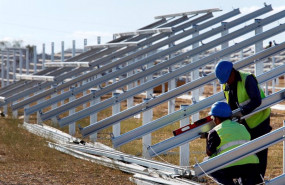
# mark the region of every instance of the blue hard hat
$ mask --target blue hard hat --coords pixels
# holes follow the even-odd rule
[[[211,110],[209,114],[213,116],[221,117],[228,118],[226,117],[231,117],[232,113],[232,111],[230,107],[227,103],[219,101],[215,103],[214,103],[211,108]]]
[[[227,82],[230,76],[233,66],[232,62],[226,61],[222,61],[218,63],[215,68],[215,72],[216,76],[219,80],[221,84],[223,84]]]

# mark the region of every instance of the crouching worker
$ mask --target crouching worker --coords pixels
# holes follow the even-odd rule
[[[250,135],[245,126],[231,120],[232,111],[228,104],[224,102],[217,102],[212,105],[210,114],[213,120],[216,125],[213,129],[209,131],[206,144],[206,152],[210,159],[223,153],[251,140]],[[241,177],[243,185],[253,185],[258,184],[263,182],[258,169],[259,160],[256,155],[251,155],[227,166],[224,168],[212,173],[213,174],[209,174],[220,183],[224,185],[228,185],[235,184],[233,180]]]

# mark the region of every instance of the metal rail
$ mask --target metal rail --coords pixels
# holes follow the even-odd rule
[[[84,53],[74,57],[67,60],[67,62],[85,60],[85,61],[89,60],[89,61],[100,58],[106,55],[110,57],[112,57],[103,62],[109,62],[111,58],[121,56],[126,53],[131,51],[131,49],[125,49],[122,51],[117,51],[119,50],[115,48],[111,48],[109,49],[102,49],[104,50],[94,49],[90,50]],[[0,95],[5,96],[6,96],[6,94],[10,96],[16,92],[20,92],[26,89],[27,84],[31,87],[32,87],[39,84],[33,83],[28,83],[25,81],[21,81],[14,84],[10,85],[4,88],[5,89],[0,89]],[[53,68],[49,68],[44,70],[37,73],[35,74],[37,75],[41,75],[46,74],[49,72],[53,72],[53,76],[61,75],[65,72],[67,72],[71,70],[72,69]],[[122,37],[122,38],[111,41],[108,43],[114,43],[124,41],[137,41],[146,38],[146,36],[141,36],[137,37]],[[157,21],[152,24],[149,25],[142,28],[141,29],[149,28],[153,28],[167,22],[165,19],[160,19],[162,20]],[[173,24],[177,24],[186,20],[187,20],[187,16],[186,18],[181,18],[165,24],[165,25],[170,26]],[[50,85],[52,85],[48,83],[44,83],[40,85],[46,87]],[[58,78],[57,81],[64,80],[64,76],[63,78]],[[82,72],[77,70],[77,74],[78,73]],[[33,90],[36,91],[37,89]]]
[[[217,101],[224,99],[223,93],[219,93],[216,95],[212,96],[193,105],[190,105],[186,108],[182,110],[179,110],[148,123],[148,124],[137,128],[132,130],[112,139],[113,145],[115,148],[129,142],[137,138],[139,138],[146,134],[150,133],[158,129],[180,120],[193,114],[198,111],[211,105]],[[268,49],[270,50],[265,50],[254,55],[246,58],[238,62],[234,63],[235,69],[240,69],[245,67],[253,63],[254,61],[264,59],[285,49],[285,42],[276,47]],[[258,77],[260,83],[264,83],[266,80],[275,78],[278,76],[283,74],[285,70],[285,64],[263,75]],[[206,84],[216,79],[214,72],[208,75],[193,82],[189,83],[193,85],[191,87],[189,86],[190,90],[197,89],[201,84]]]
[[[154,156],[165,152],[173,148],[177,147],[181,145],[189,142],[199,137],[199,133],[202,132],[206,132],[213,128],[214,126],[213,121],[209,123],[204,125],[174,137],[172,137],[168,139],[156,144],[149,147],[148,149],[150,157],[154,157]],[[284,100],[285,94],[285,89],[281,91],[280,91],[269,96],[263,99],[262,102],[261,106],[256,109],[253,113],[259,112],[260,111]],[[224,99],[224,97],[222,93],[220,93],[216,95],[206,99],[202,101],[201,102],[202,105],[199,110],[210,106],[217,101],[220,101]],[[193,106],[191,106],[193,105],[189,106],[188,111],[190,111]],[[242,118],[245,118],[251,115],[251,114],[247,115]],[[196,112],[197,110],[198,109],[194,110]]]
[[[205,173],[209,174],[222,168],[226,166],[243,158],[258,152],[275,144],[284,140],[285,131],[285,127],[282,127],[262,136],[237,147],[228,151],[208,160],[195,165],[194,166],[195,176],[196,176],[200,177],[205,175]]]
[[[179,13],[171,14],[156,16],[155,15],[155,19],[159,19],[172,17],[181,16],[194,15],[202,13],[206,13],[213,12],[222,11],[222,10],[218,8],[214,8],[212,9],[208,9],[202,10],[192,11]]]
[[[196,54],[206,49],[211,48],[212,45],[217,45],[219,40],[215,40],[205,46],[201,46],[201,47],[190,51],[172,59],[165,62],[157,65],[149,69],[144,70],[143,73],[141,73],[134,75],[130,78],[128,78],[119,82],[106,87],[96,93],[96,95],[90,94],[86,96],[65,105],[57,109],[47,113],[49,115],[43,115],[44,121],[48,117],[53,114],[57,114],[64,112],[72,107],[77,106],[94,98],[94,96],[98,97],[99,96],[107,93],[113,90],[123,86],[133,81],[158,71],[164,68],[174,64],[186,58],[190,55]],[[189,45],[212,35],[214,35],[220,31],[224,30],[224,26],[219,26],[221,27],[216,28],[211,31],[207,32],[185,42],[180,44],[185,46],[185,44]],[[83,88],[89,88],[92,86],[97,85],[108,79],[114,78],[114,76],[117,76],[127,71],[129,66],[120,70],[109,75],[110,77],[107,75],[88,84]],[[257,14],[253,12],[253,14],[245,16],[233,21],[232,23],[229,23],[227,28],[230,28],[251,18]],[[83,112],[80,112],[80,116],[84,118],[84,112],[90,112],[92,108],[93,110],[98,108],[97,104],[95,109],[95,107],[87,109]],[[142,91],[149,88],[144,83],[144,88],[140,87]],[[131,90],[123,94],[127,95],[133,94]],[[226,38],[220,38],[223,39],[230,39],[234,35],[230,35]],[[156,79],[151,81],[155,87],[155,82],[159,80]],[[50,100],[50,102],[47,101],[43,104],[50,104],[54,101]],[[284,12],[274,16],[277,17],[283,14],[284,17]],[[273,17],[269,17],[264,23],[273,18]],[[143,60],[138,62],[141,64],[144,64]],[[81,91],[73,92],[76,94],[83,90],[79,89]],[[211,57],[213,58],[221,56],[218,55]],[[154,56],[152,56],[145,60],[148,60]],[[30,108],[36,111],[36,106],[35,108]],[[182,47],[178,45],[174,47],[176,47]],[[180,73],[176,72],[175,74],[177,75]],[[66,95],[71,94],[72,94],[67,92]],[[164,80],[167,81],[164,75]],[[138,64],[132,64],[136,66]],[[199,64],[202,62],[200,60]],[[190,70],[186,72],[188,72],[192,69],[188,69]],[[137,88],[134,89],[138,90]],[[116,75],[113,74],[116,73]],[[163,51],[166,52],[168,51]]]
[[[96,69],[92,69],[94,67],[100,66],[103,62],[108,62],[113,59],[117,55],[123,55],[127,53],[125,52],[130,52],[155,41],[165,37],[165,34],[160,34],[153,37],[144,40],[140,43],[138,47],[129,47],[125,49],[103,57],[90,63],[90,65],[92,70],[87,73],[80,76],[68,82],[56,87],[57,91],[61,90],[77,83],[81,81],[85,80],[98,74],[100,74],[128,61],[131,60],[139,55],[147,53],[152,51],[156,48],[150,48],[153,46],[158,47],[157,44],[138,51],[132,54],[126,56],[122,58]],[[30,98],[18,103],[17,107],[22,107],[27,104],[31,101],[35,101],[45,97],[55,92],[53,89],[50,89],[34,96]],[[51,84],[44,83],[46,84],[40,84],[40,86],[32,88],[14,96],[9,98],[7,101],[13,101],[28,95],[37,90],[45,88],[50,86]],[[213,15],[206,15],[201,17],[194,20],[189,21],[182,25],[178,26],[176,31],[180,31],[185,28],[211,17]],[[59,82],[73,75],[86,71],[87,70],[83,68],[79,68],[69,73],[64,74],[55,78],[56,81]],[[188,20],[184,18],[177,23],[177,21],[172,21],[171,24],[174,22],[177,24],[183,21]],[[91,57],[83,59],[88,61],[94,59]],[[14,109],[18,109],[15,106]],[[168,40],[170,39],[165,39]]]
[[[102,77],[91,82],[85,84],[85,85],[78,88],[74,89],[74,92],[67,92],[59,96],[64,99],[72,95],[72,94],[76,94],[88,89],[96,85],[98,85],[117,76],[121,75],[125,73],[131,69],[138,67],[138,62],[140,66],[149,62],[161,57],[161,56],[165,55],[172,50],[171,52],[176,51],[182,48],[192,44],[200,40],[207,38],[212,35],[214,35],[218,33],[224,29],[224,25],[219,27],[194,39],[191,39],[171,48],[153,55],[146,59],[141,60],[134,64],[129,65],[113,73],[108,74]],[[95,93],[97,97],[103,94],[113,91],[113,90],[128,84],[143,77],[153,73],[160,70],[165,67],[172,65],[175,63],[179,62],[179,60],[169,60],[169,61],[158,64],[151,68],[145,70],[141,73],[136,74],[129,78],[124,79],[117,83],[110,85],[99,91]],[[90,100],[94,98],[94,94],[90,94],[86,96],[76,100],[74,102],[64,105],[57,110],[52,110],[53,112],[58,114],[64,112],[73,106],[77,106]],[[36,105],[35,107],[31,107],[26,113],[29,114],[49,105],[53,104],[55,100],[50,98],[48,101],[43,102],[43,104]],[[206,28],[215,23],[219,20],[221,21],[221,17],[211,20],[211,24],[207,23],[198,26],[194,28],[189,30],[190,31],[194,33],[196,29],[202,28]],[[236,21],[229,26],[231,27],[239,23],[241,21]],[[60,98],[56,96],[57,100]],[[225,17],[223,15],[223,20]],[[15,109],[15,107],[12,108]]]
[[[176,97],[190,90],[189,85],[188,83],[177,88],[176,89],[163,94],[148,101],[140,104],[124,111],[101,121],[84,128],[81,130],[83,135],[85,136],[102,129],[107,127],[120,120],[120,121],[129,117],[137,114],[142,111],[147,110],[164,102],[168,100]],[[285,30],[285,25],[281,25],[278,27],[274,28],[256,36],[256,37],[263,36],[266,34],[273,34],[273,35],[281,32]],[[65,121],[68,119],[64,119],[65,124],[67,124],[69,123]],[[250,39],[245,42],[251,42],[252,39]],[[64,124],[61,124],[62,127]],[[63,122],[63,118],[61,121]]]

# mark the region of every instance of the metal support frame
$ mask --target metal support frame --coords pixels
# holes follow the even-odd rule
[[[19,58],[19,64],[20,72],[19,70],[20,76],[22,74],[23,66],[23,51],[24,50],[20,49]]]
[[[4,59],[4,55],[1,51],[1,88],[4,88],[5,84],[4,79],[5,74]]]
[[[255,139],[237,147],[228,151],[208,160],[195,165],[194,166],[195,176],[196,176],[200,177],[205,175],[205,173],[209,174],[222,168],[226,166],[243,158],[258,152],[265,149],[266,148],[284,140],[285,128],[284,130],[285,127],[281,127],[269,133],[259,137]]]
[[[16,54],[14,50],[13,53],[13,84],[16,80]]]
[[[171,99],[167,102],[168,104],[168,114],[169,114],[175,111],[175,98]],[[176,88],[177,82],[176,84],[176,79],[174,78],[168,81],[168,91],[170,91]],[[170,64],[168,67],[168,69],[169,73],[173,71],[174,69],[174,64]],[[175,53],[173,52],[171,52],[169,56],[169,61],[171,61],[174,57],[175,59]],[[168,47],[170,48],[168,49],[173,49],[171,48],[175,46],[175,45],[174,41],[173,43],[170,43]],[[169,38],[173,37],[174,35],[171,34]]]
[[[75,136],[76,128],[76,123],[74,122],[70,124],[69,125],[69,134],[73,136]],[[69,115],[71,115],[75,113],[75,108],[74,108],[70,110],[69,111]],[[76,99],[74,95],[70,97],[69,100],[70,102],[75,100]],[[72,93],[75,87],[73,86],[72,87],[71,85],[70,90]]]
[[[192,98],[192,103],[195,103],[199,101],[199,95],[200,97],[199,90],[200,89],[195,89],[195,90],[191,92]],[[200,77],[199,74],[199,69],[195,69],[195,70],[191,72],[191,81],[195,81],[196,80]],[[199,118],[199,113],[195,113],[197,114],[192,115],[191,120],[192,118],[192,122],[197,121]],[[192,61],[191,62],[193,63],[198,61],[199,59],[199,55],[196,55],[192,57]],[[192,48],[194,49],[195,48],[199,47],[199,43],[194,43]],[[199,34],[198,30],[194,35],[193,33],[193,37],[197,37]]]
[[[64,52],[65,54],[64,47],[64,41],[62,41],[61,44],[61,62],[64,62]]]
[[[156,59],[161,57],[162,53],[160,51],[160,53],[152,55],[151,58],[149,57],[145,59],[143,59],[139,61],[121,69],[113,73],[108,74],[101,78],[96,80],[91,83],[85,84],[85,88],[86,89],[88,89],[94,86],[94,85],[98,85],[113,78],[115,77],[113,76],[118,76],[124,74],[132,69],[134,69],[138,67],[138,64],[143,65],[147,63],[151,62]],[[103,72],[108,69],[108,68],[104,66],[100,68],[93,72],[90,72],[94,75],[101,74],[99,73]],[[138,52],[142,53],[140,52],[144,50],[150,51],[153,51],[153,49],[159,48],[156,43],[156,45],[155,47],[151,46],[142,50],[138,51]],[[20,108],[24,103],[25,102],[20,102],[19,104],[14,106],[13,109]],[[201,28],[206,28],[208,24],[209,23],[201,25],[203,27]],[[225,19],[228,15],[225,17],[226,16],[221,16],[223,17],[218,19]],[[211,25],[214,22],[218,21],[216,19],[213,21],[211,21]],[[167,43],[169,42],[167,38],[165,41],[162,42]],[[69,82],[64,85],[65,87],[67,84],[71,84],[73,82]],[[167,54],[167,51],[163,51],[163,54]],[[82,91],[84,91],[80,89],[78,89],[78,93]],[[176,47],[177,50],[182,48],[184,48],[180,46],[180,48],[178,48]],[[46,92],[44,96],[48,95],[48,92]],[[120,60],[115,61],[116,63],[122,59],[118,59]],[[165,44],[160,44],[160,46],[163,46]],[[178,38],[182,38],[184,37],[179,36]],[[117,66],[112,64],[111,64],[108,66],[112,65],[113,66]],[[78,77],[76,80],[77,81],[79,81]],[[230,15],[234,13],[232,11]],[[127,60],[123,60],[124,63]],[[90,74],[86,74],[86,75],[90,76]],[[186,35],[183,33],[185,37],[187,34]],[[66,92],[66,96],[68,96],[67,94]],[[190,34],[192,32],[191,30]],[[147,49],[150,48],[152,49]],[[83,88],[84,88],[84,87],[80,87]]]
[[[127,155],[121,152],[109,150],[105,150],[103,149],[85,146],[76,145],[66,145],[62,145],[64,146],[75,149],[76,149],[89,154],[104,156],[110,158],[118,160],[122,160],[131,163],[133,163],[151,168],[156,169],[178,175],[184,175],[191,172],[185,168],[175,165],[173,165],[156,161],[138,157],[130,155]]]
[[[142,137],[142,145],[143,143],[142,150],[142,156],[145,158],[149,159],[149,157],[147,149],[148,146],[151,145],[151,134],[148,134]],[[151,121],[153,116],[153,114],[152,110],[147,110],[143,112],[143,122],[142,124],[144,125]],[[146,102],[146,104],[149,99],[147,98],[143,100],[145,101],[143,102]]]
[[[26,64],[26,73],[28,76],[29,72],[29,67],[30,63],[29,58],[29,49],[27,49],[26,52],[26,62],[25,60]]]
[[[86,127],[81,130],[82,134],[84,135],[88,133],[90,134],[92,131],[91,127],[99,129],[99,128],[102,129],[107,126],[112,124],[111,121],[118,120],[126,119],[128,117],[136,114],[142,110],[147,108],[151,108],[159,104],[172,98],[180,95],[188,91],[189,91],[189,87],[187,90],[187,84],[186,84],[179,87],[172,91],[170,91],[151,100],[149,102],[147,106],[143,103],[132,108],[122,112],[122,114],[117,114],[116,117],[117,118],[111,117],[104,119],[99,125],[99,122],[91,126]],[[280,26],[267,31],[268,32],[263,32],[263,33],[253,37],[254,38],[243,41],[243,44],[248,43],[246,44],[253,42],[251,41],[260,39],[265,36],[265,38],[273,35],[283,31],[284,29],[285,31],[285,25],[280,25]],[[67,123],[67,119],[63,120]],[[62,126],[64,125],[63,123]]]
[[[203,125],[192,130],[179,135],[168,139],[156,144],[149,147],[149,153],[151,157],[155,157],[154,156],[165,152],[169,150],[179,146],[185,143],[187,143],[199,137],[199,133],[208,131],[215,126],[213,122],[210,122],[210,123]],[[252,114],[258,112],[275,104],[279,103],[279,102],[284,100],[285,94],[285,90],[278,92],[263,99],[262,102],[261,106],[258,107]],[[187,112],[192,112],[206,108],[210,106],[217,101],[220,101],[224,99],[223,94],[221,93],[216,94],[218,95],[213,96],[202,101],[201,100],[201,105],[199,105],[194,111],[192,106],[188,106]],[[251,115],[250,113],[242,118],[245,118]],[[187,115],[190,113],[186,114]]]
[[[132,54],[122,58],[116,61],[102,67],[98,69],[90,71],[90,72],[80,76],[64,84],[59,86],[58,89],[63,89],[69,86],[86,79],[101,73],[121,64],[135,57],[153,50],[154,48],[149,47],[138,51],[136,54]],[[90,65],[95,67],[96,66],[104,62],[107,62],[116,56],[119,56],[138,48],[139,47],[134,47],[136,48],[127,48],[111,54],[107,55],[102,58],[91,63]],[[191,20],[182,25],[181,25],[175,28],[177,32],[191,25],[202,21],[211,17],[213,15],[206,15],[198,18],[194,20]],[[165,35],[164,34],[160,34],[145,40],[140,43],[141,47],[145,45],[165,37]],[[33,92],[37,90],[37,88],[32,88],[22,93],[10,98],[6,101],[20,98],[26,94],[30,94],[30,91]],[[71,73],[67,73],[60,76],[56,77],[56,81],[61,81],[65,79],[66,78],[70,77]],[[164,25],[163,26],[181,23],[182,22],[186,20],[188,20],[184,18],[182,19],[176,20]],[[74,75],[85,71],[87,69],[81,68],[78,69],[72,71],[73,76]],[[236,10],[227,14],[227,16],[221,16],[224,18],[228,18],[231,14],[232,16],[236,14],[237,14],[238,10]],[[33,99],[38,98],[49,95],[47,91],[46,90],[45,95],[42,94],[37,97],[34,96]],[[48,87],[48,86],[52,84],[47,83],[41,84],[42,88]],[[87,60],[93,60],[93,56],[91,57],[84,58],[85,62]],[[157,43],[155,47],[159,47],[163,46],[164,45],[160,45],[158,46]],[[22,105],[26,102],[22,101],[19,105]],[[61,73],[65,71],[67,70],[62,70]],[[145,37],[141,37],[139,38],[143,38]],[[36,100],[31,100],[34,101]]]
[[[33,69],[33,74],[37,73],[37,47],[35,46],[33,46],[33,66],[34,64]]]
[[[189,55],[194,54],[201,52],[201,50],[205,50],[209,48],[211,48],[210,44],[217,45],[217,40],[214,41],[208,44],[207,45],[207,46],[200,47],[183,54],[182,56],[177,57],[172,60],[170,60],[161,64],[160,66],[158,65],[151,69],[155,69],[160,70],[163,68],[174,63],[176,63],[183,59],[188,57]],[[231,26],[235,25],[236,23],[238,24],[243,22],[239,19],[230,24],[230,26]],[[135,76],[144,75],[149,71],[147,70],[145,70],[143,74],[138,74],[134,76],[133,75],[131,79],[134,79],[135,77]],[[198,41],[205,36],[206,39],[205,34],[204,34],[195,38],[197,42]],[[108,75],[105,75],[105,80],[102,79],[104,78],[97,79],[101,81],[97,82],[99,84],[106,80],[106,79]],[[125,68],[124,68],[119,71],[118,72],[118,73],[122,73],[126,71],[128,70],[126,70],[124,71]],[[107,92],[106,90],[112,87],[107,87],[102,90],[106,92]],[[248,14],[247,16],[242,18],[243,19],[247,18],[248,20],[249,16]],[[117,85],[117,89],[119,87],[118,84],[120,83],[117,83],[113,85]],[[220,29],[223,30],[223,27],[219,27],[218,30]],[[232,35],[228,36],[227,38],[230,39]],[[216,32],[213,33],[213,32],[209,35],[215,34]],[[138,63],[142,64],[142,60]],[[89,99],[87,98],[84,100],[86,101]],[[92,85],[94,85],[95,82],[94,81]],[[81,100],[76,100],[79,101],[84,102]],[[153,70],[152,73],[156,71],[154,70]],[[140,77],[139,77],[135,79],[142,78]],[[133,65],[137,66],[136,64]],[[110,79],[110,77],[107,78]],[[255,12],[254,15],[256,14]],[[115,74],[118,75],[120,74]],[[119,82],[122,83],[124,82]],[[115,89],[114,86],[113,88]],[[267,9],[266,11],[268,11]],[[209,36],[208,34],[207,36]],[[223,39],[222,37],[221,39]],[[194,39],[190,39],[192,40]],[[191,41],[193,42],[195,41]],[[110,75],[112,75],[111,73]],[[129,81],[128,83],[130,83]]]
[[[123,55],[133,49],[125,49],[122,51],[111,54],[111,53],[115,51],[117,49],[107,49],[109,50],[104,49],[104,50],[93,49],[91,50],[86,52],[73,58],[66,60],[69,61],[89,60],[89,61],[100,58],[100,57],[105,56],[104,59],[100,59],[101,63],[105,62],[109,62],[110,59],[119,56]],[[4,91],[5,93],[3,94],[3,90],[1,87],[0,91],[0,94],[5,96],[5,95],[9,95],[10,96],[16,92],[20,92],[24,91],[27,87],[27,83],[25,81],[21,81],[22,83],[19,83],[12,86],[12,85],[7,87]],[[36,74],[41,75],[46,74],[54,70],[53,74],[58,74],[53,76],[58,76],[57,79],[58,82],[64,80],[66,75],[67,77],[68,75],[69,74],[61,75],[65,72],[69,71],[71,69],[67,68],[63,69],[60,68],[55,70],[50,68],[43,71],[41,71]],[[160,20],[142,28],[140,29],[144,29],[153,28],[162,24],[164,23],[163,27],[167,26],[171,26],[180,23],[188,19],[182,18],[184,19],[178,19],[168,23],[164,24],[166,20]],[[110,43],[114,43],[124,41],[124,40],[129,41],[137,41],[145,38],[142,36],[138,36],[140,37],[126,37],[110,41]],[[52,41],[52,50],[51,59],[54,63],[54,44]],[[84,71],[85,70],[79,69],[77,70],[73,70],[73,74],[76,75]],[[41,84],[42,87],[47,87],[51,85],[53,85],[49,83],[45,83]],[[34,83],[28,83],[30,86],[37,85]],[[33,92],[37,91],[37,89],[33,89]],[[25,87],[18,85],[21,85],[24,84]],[[94,65],[97,66],[96,62]],[[141,45],[143,46],[142,42]]]
[[[162,33],[171,33],[173,31],[171,27],[164,27],[164,28],[148,29],[141,30],[137,30],[133,32],[116,33],[115,32],[114,36],[131,36],[143,34],[147,34]]]
[[[121,133],[121,124],[120,122],[116,122],[113,126],[113,135],[115,136],[119,136]],[[115,115],[120,112],[120,102],[116,102],[112,107],[112,115]],[[115,99],[119,94],[120,93],[114,92],[113,95]]]
[[[5,97],[0,96],[0,100],[1,102],[5,102]]]
[[[9,75],[10,71],[10,53],[8,49],[7,53],[6,68],[6,85],[7,87],[10,83],[9,81],[10,79],[10,75],[9,77],[10,73]]]
[[[266,182],[266,185],[282,185],[280,184],[284,183],[285,179],[285,174],[283,174],[279,176],[270,180],[269,182]]]
[[[46,57],[45,48],[45,44],[43,44],[42,47],[42,70],[46,69],[45,68]]]
[[[155,15],[155,19],[169,18],[172,17],[181,16],[194,15],[204,13],[208,13],[213,12],[222,11],[222,10],[218,8],[214,8],[212,9],[208,9],[193,11],[179,13],[171,14],[156,16]]]
[[[44,81],[54,81],[54,78],[56,77],[52,76],[48,76],[32,75],[27,75],[21,74],[23,75],[17,74],[16,75],[16,79],[20,80],[24,79],[25,80],[29,80]]]
[[[263,73],[263,61],[257,61],[255,65],[255,75],[257,76]],[[256,43],[255,46],[255,51],[256,53],[262,51],[263,49],[263,41],[260,41]],[[255,34],[257,35],[263,32],[263,26],[262,24],[255,30]],[[258,23],[258,24],[262,22],[262,19],[255,19],[255,22]]]
[[[130,47],[137,46],[138,44],[138,42],[127,42],[123,43],[111,43],[97,45],[87,46],[85,47],[91,49],[98,48],[105,48],[120,47]]]
[[[95,114],[91,114],[90,117],[90,124],[95,123],[93,122],[97,122],[97,113],[93,113]],[[100,102],[100,99],[98,98],[96,98],[91,101],[90,102],[90,106],[92,106]],[[97,140],[97,133],[93,133],[95,134],[90,135],[90,140],[94,142]],[[92,92],[90,93],[94,95],[98,89],[92,88],[94,89],[89,90]]]
[[[189,143],[187,143],[185,144],[180,146],[179,149],[179,154],[180,152],[179,159],[179,165],[182,166],[189,166],[190,162],[190,148]],[[180,120],[180,127],[182,127],[188,125],[190,121],[189,117],[185,117],[184,119]],[[181,105],[180,109],[183,111],[186,111],[186,108],[189,106],[187,105]],[[151,146],[150,144],[149,146]]]
[[[131,141],[142,136],[147,133],[152,132],[167,125],[185,118],[185,116],[189,116],[202,109],[210,106],[217,101],[224,99],[223,93],[219,93],[214,95],[210,97],[199,102],[200,103],[190,105],[186,112],[182,111],[177,111],[172,114],[165,116],[151,122],[145,126],[139,127],[116,138],[112,138],[113,145],[116,147]],[[285,43],[283,43],[283,46],[279,48],[270,48],[271,50],[267,50],[258,54],[254,55],[234,64],[235,69],[240,69],[250,64],[256,60],[261,59],[280,51],[280,48],[285,48]],[[285,69],[285,65],[284,65],[277,68],[262,75],[257,77],[260,83],[264,83],[266,80],[270,79],[275,78],[283,74]],[[212,73],[205,77],[199,79],[193,82],[188,84],[188,88],[186,88],[190,90],[195,89],[204,84],[206,84],[216,79],[215,75],[216,74]],[[165,145],[168,146],[170,145]]]
[[[45,63],[44,66],[47,67],[90,67],[89,62],[48,62],[50,63]]]
[[[283,174],[285,174],[285,141],[283,141]],[[283,126],[285,127],[285,119],[283,122]]]

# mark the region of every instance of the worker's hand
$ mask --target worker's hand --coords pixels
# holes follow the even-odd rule
[[[208,133],[206,132],[201,132],[203,133],[199,133],[200,137],[200,138],[204,139],[208,137]]]
[[[233,119],[237,119],[237,122],[240,122],[242,117],[244,116],[241,111],[234,113],[232,116]]]

